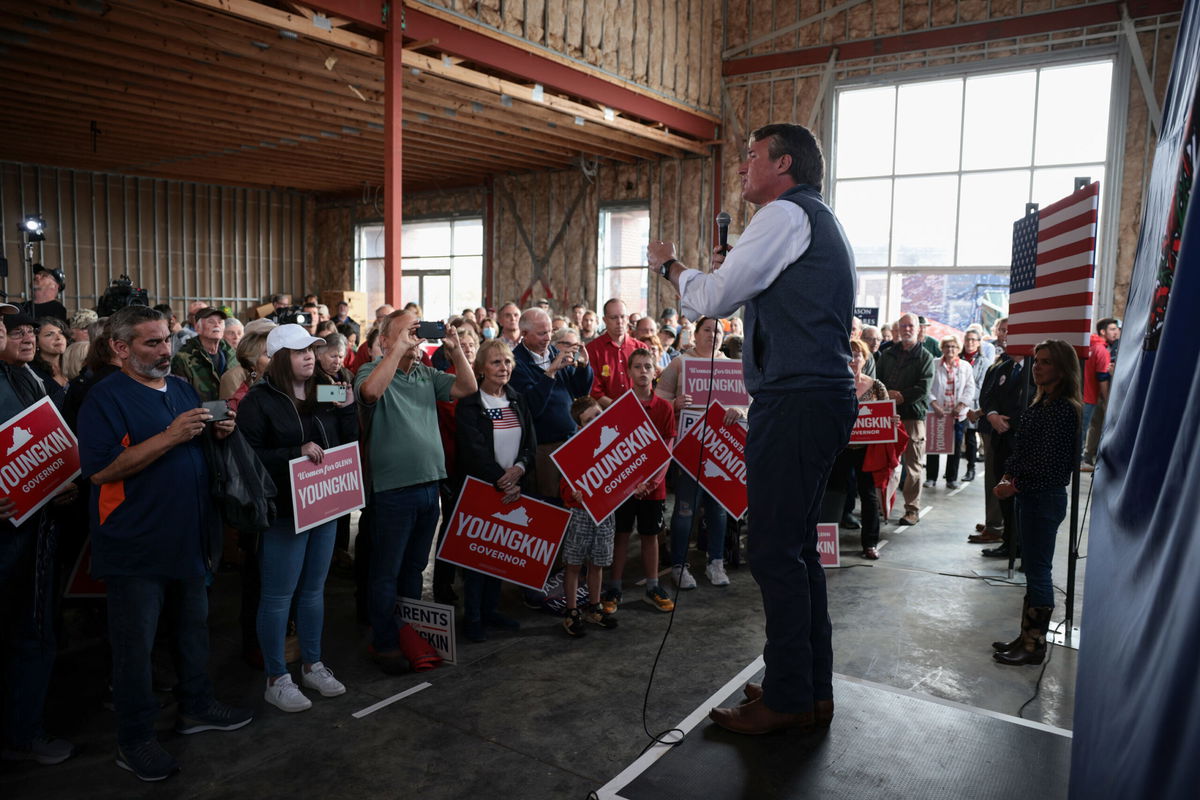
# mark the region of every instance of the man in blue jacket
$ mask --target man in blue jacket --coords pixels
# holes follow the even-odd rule
[[[560,474],[549,455],[574,433],[576,426],[570,414],[570,407],[575,398],[587,395],[592,388],[593,372],[587,361],[587,354],[575,335],[573,344],[569,338],[562,341],[560,347],[551,346],[551,318],[541,308],[531,308],[522,313],[519,324],[523,337],[521,343],[514,348],[515,369],[510,381],[512,388],[524,397],[534,417],[537,442],[536,461],[536,493],[548,501],[558,503]]]

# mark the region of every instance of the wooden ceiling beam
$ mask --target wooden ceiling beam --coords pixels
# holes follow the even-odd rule
[[[288,30],[301,36],[321,41],[334,46],[382,58],[383,52],[382,43],[372,38],[334,28],[328,31],[301,15],[293,14],[246,0],[185,0],[191,3],[282,30]]]
[[[168,92],[173,84],[179,91],[190,87],[212,93],[212,97],[235,103],[234,97],[267,109],[289,107],[338,118],[349,116],[365,120],[382,120],[382,111],[375,115],[372,109],[377,105],[373,93],[364,93],[369,102],[363,102],[347,89],[345,98],[327,93],[305,92],[283,82],[265,83],[260,79],[217,65],[199,65],[195,62],[158,52],[145,52],[132,59],[127,48],[102,40],[56,31],[54,35],[22,32],[25,41],[9,43],[10,52],[17,53],[24,48],[59,61],[90,64],[92,69],[99,66],[114,74],[137,75],[142,81]],[[68,55],[64,55],[64,46],[69,46]]]

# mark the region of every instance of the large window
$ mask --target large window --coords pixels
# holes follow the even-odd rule
[[[649,211],[646,206],[601,209],[599,222],[597,304],[598,310],[610,297],[623,300],[628,312],[646,314],[648,309],[648,284],[649,273],[646,267],[646,252],[649,239]]]
[[[426,319],[446,319],[466,309],[480,306],[483,295],[483,226],[481,217],[456,218],[407,222],[402,226],[401,296],[405,302],[418,302]],[[384,226],[380,223],[359,225],[356,239],[355,288],[368,294],[368,308],[373,309],[384,303]]]
[[[917,312],[960,331],[973,321],[987,323],[1006,311],[1013,222],[1023,214],[1027,201],[1046,205],[1072,192],[1074,176],[1086,176],[1105,184],[1112,60],[863,87],[849,87],[837,90],[832,167],[834,207],[853,247],[859,272],[858,306],[879,306],[881,320],[893,320],[902,310]]]

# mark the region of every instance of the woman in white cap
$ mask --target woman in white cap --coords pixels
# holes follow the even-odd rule
[[[296,533],[291,497],[288,461],[305,456],[315,465],[323,462],[326,450],[357,439],[353,389],[344,384],[345,396],[341,401],[317,402],[317,385],[332,383],[318,368],[314,346],[326,344],[297,324],[285,324],[271,330],[267,339],[268,366],[264,378],[250,389],[238,408],[238,426],[263,463],[277,487],[275,523],[262,536],[260,548],[261,594],[257,617],[257,631],[267,677],[265,700],[284,711],[295,712],[311,708],[311,703],[289,674],[283,653],[289,610],[295,595],[297,629],[303,662],[300,684],[327,697],[344,694],[345,688],[321,660],[325,581],[331,561],[336,532],[336,519]]]

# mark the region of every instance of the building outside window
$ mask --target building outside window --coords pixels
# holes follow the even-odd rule
[[[401,295],[404,303],[418,302],[426,319],[445,320],[467,308],[475,308],[483,302],[483,227],[482,216],[410,221],[404,223],[402,228]],[[355,289],[367,293],[368,308],[373,309],[384,303],[384,227],[382,223],[368,223],[357,227],[354,279]]]
[[[892,321],[903,311],[913,311],[961,332],[971,322],[990,323],[1007,312],[1013,222],[1022,216],[1029,201],[1045,206],[1073,192],[1075,176],[1099,180],[1104,198],[1113,60],[1104,58],[1085,62],[903,82],[841,87],[836,92],[831,174],[833,204],[854,250],[858,272],[857,306],[878,307],[880,321]]]
[[[598,246],[597,311],[610,298],[622,299],[629,313],[647,314],[648,308],[649,273],[646,267],[646,254],[649,238],[649,206],[643,205],[604,208],[600,209]]]

